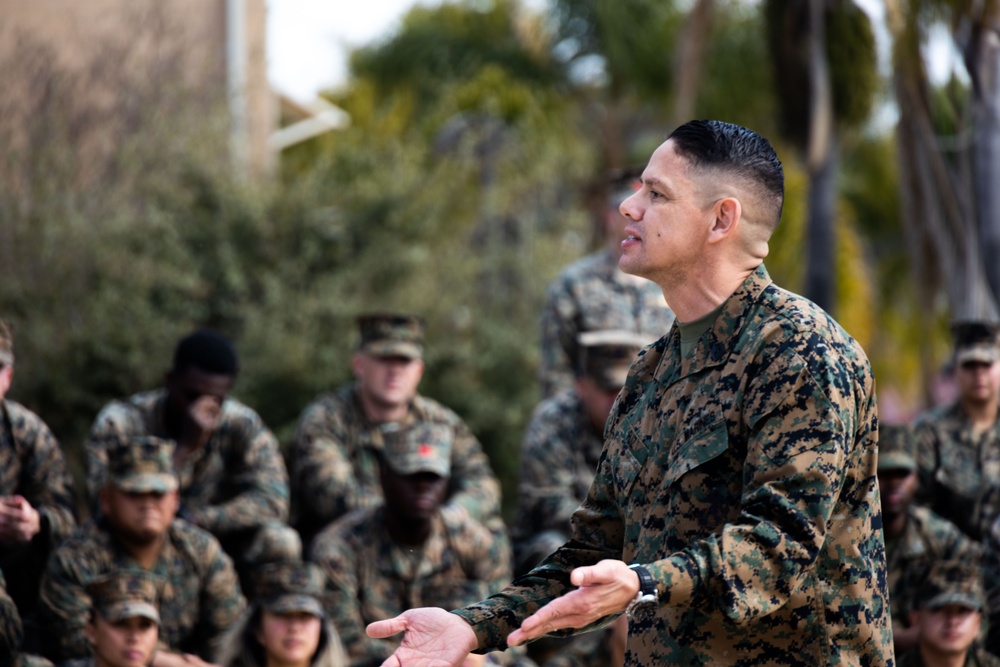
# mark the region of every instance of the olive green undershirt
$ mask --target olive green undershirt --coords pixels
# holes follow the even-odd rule
[[[677,322],[680,331],[681,353],[681,357],[686,357],[704,333],[713,327],[718,317],[721,313],[726,305],[726,300],[722,304],[704,316],[689,323]]]

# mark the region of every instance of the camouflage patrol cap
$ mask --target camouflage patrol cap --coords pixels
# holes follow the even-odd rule
[[[973,322],[957,322],[952,324],[952,331],[954,343],[955,364],[959,366],[969,362],[975,362],[991,364],[1000,359],[1000,340],[998,340],[998,325],[986,322]]]
[[[358,324],[361,338],[359,349],[374,356],[381,357],[397,356],[412,359],[423,358],[424,324],[423,319],[414,315],[392,314],[369,314],[358,317]]]
[[[577,338],[580,350],[579,357],[579,375],[592,378],[603,388],[616,391],[620,390],[624,384],[631,364],[640,350],[652,341],[650,337],[638,333],[625,330],[599,330],[580,333]]]
[[[128,492],[157,492],[164,493],[176,490],[179,486],[173,463],[174,442],[150,436],[115,437],[108,445],[107,449],[109,480],[115,487]]]
[[[449,477],[453,431],[445,425],[422,422],[413,424],[383,429],[384,439],[384,457],[389,466],[399,475],[409,475],[421,472],[430,472],[443,477]]]
[[[957,604],[977,611],[984,609],[985,599],[980,569],[975,564],[958,561],[937,561],[931,567],[926,577],[917,590],[916,604],[917,608],[933,609],[950,604]]]
[[[321,602],[324,587],[323,574],[314,564],[298,562],[268,563],[255,569],[252,576],[255,599],[263,609],[278,614],[294,612],[305,612],[323,619],[326,615]]]
[[[160,617],[158,611],[158,587],[156,578],[151,573],[136,569],[126,569],[116,571],[104,577],[97,579],[86,585],[86,591],[91,597],[93,610],[102,617],[112,623],[135,617],[143,617],[160,624]]]
[[[12,365],[14,361],[14,357],[13,350],[14,346],[13,331],[11,325],[6,321],[0,318],[0,365]]]
[[[904,470],[912,472],[918,468],[912,450],[912,438],[913,432],[911,426],[900,424],[895,425],[879,424],[878,459],[877,467],[879,472],[891,470]]]

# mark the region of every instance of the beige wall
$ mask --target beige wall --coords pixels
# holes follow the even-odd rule
[[[139,68],[165,90],[172,89],[171,80],[181,77],[183,85],[200,91],[205,98],[215,97],[224,104],[228,93],[226,0],[0,0],[0,63],[19,43],[16,35],[25,35],[50,47],[61,64],[85,69],[97,53],[104,53],[119,36],[126,35],[130,49],[122,54],[131,67]],[[254,175],[265,173],[273,162],[267,148],[267,138],[277,125],[276,102],[267,82],[265,28],[266,12],[264,0],[243,0],[245,4],[247,82],[245,106],[248,172]],[[118,96],[112,84],[103,91],[94,91],[95,95]],[[108,106],[113,107],[116,101],[108,99]]]

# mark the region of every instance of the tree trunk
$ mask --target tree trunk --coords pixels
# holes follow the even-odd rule
[[[671,118],[671,127],[676,127],[692,119],[695,112],[698,92],[704,60],[705,49],[712,26],[715,0],[697,0],[689,14],[679,44],[675,73],[676,90]]]
[[[1000,191],[1000,85],[1000,37],[990,21],[978,31],[975,42],[974,87],[972,102],[973,108],[973,181],[975,185],[975,198],[981,254],[989,286],[995,300],[1000,293]]]

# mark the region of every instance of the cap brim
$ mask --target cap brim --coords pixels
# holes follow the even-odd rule
[[[916,463],[914,459],[904,454],[893,454],[879,454],[877,466],[878,471],[897,470],[905,470],[909,472],[914,472],[917,468]]]
[[[381,340],[383,341],[374,341],[365,345],[362,349],[369,354],[379,357],[402,357],[410,359],[417,359],[422,358],[422,348],[418,344],[399,341]]]
[[[124,491],[135,493],[166,493],[177,490],[178,482],[175,476],[167,474],[138,474],[115,477],[113,481],[114,485]]]
[[[112,605],[101,614],[105,618],[110,622],[115,623],[130,618],[139,617],[146,618],[160,625],[160,618],[157,609],[152,605],[146,602],[138,601],[128,601]]]
[[[445,460],[435,461],[422,460],[410,465],[394,462],[390,460],[389,464],[393,471],[402,476],[406,476],[419,473],[432,473],[445,478],[450,477],[450,462]]]
[[[0,352],[0,364],[7,365],[12,365],[14,359],[12,354],[8,352]]]
[[[971,362],[980,363],[991,364],[997,361],[1000,356],[1000,350],[995,349],[990,346],[976,346],[963,349],[957,352],[955,360],[957,365],[961,366],[963,364]]]
[[[326,618],[325,610],[317,599],[308,595],[284,595],[269,601],[262,605],[267,611],[278,614],[286,613],[301,612],[307,613],[320,618]]]
[[[939,608],[946,605],[953,604],[961,606],[977,611],[983,609],[983,602],[966,593],[956,592],[947,592],[938,595],[928,601],[924,606],[929,609]]]

